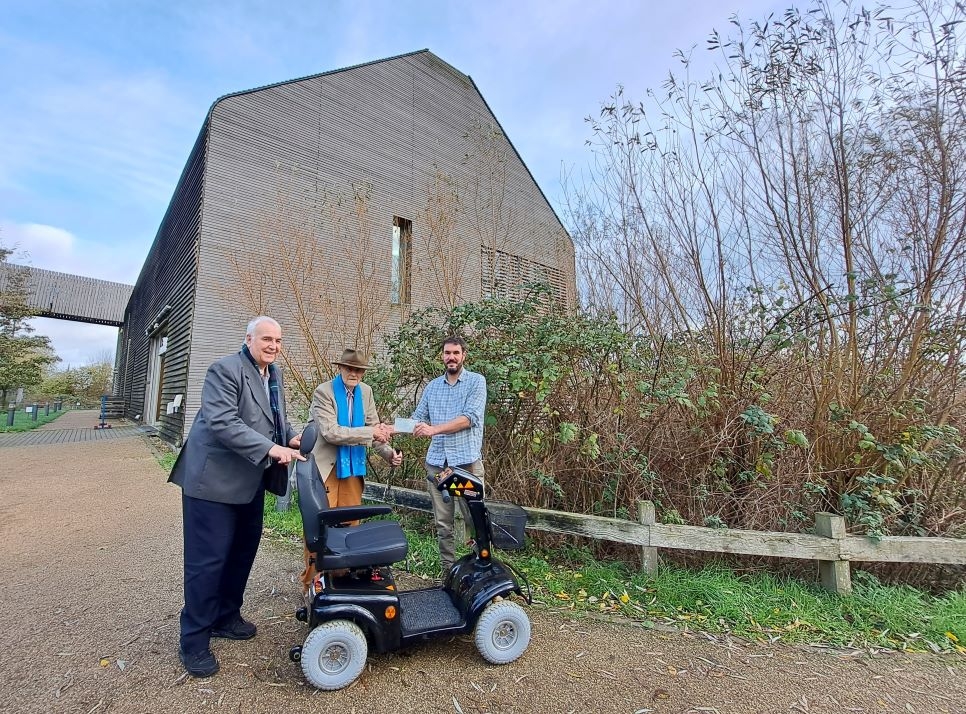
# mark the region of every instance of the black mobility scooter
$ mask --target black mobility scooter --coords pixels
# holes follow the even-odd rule
[[[399,592],[390,566],[406,559],[408,542],[397,520],[371,520],[352,526],[344,523],[391,513],[390,506],[366,506],[329,508],[325,489],[311,452],[317,437],[316,427],[310,423],[303,433],[300,450],[308,459],[296,465],[299,500],[306,546],[313,555],[318,573],[311,586],[306,606],[298,610],[295,616],[312,628],[303,645],[291,648],[290,659],[300,662],[306,678],[320,690],[336,690],[350,685],[363,671],[369,647],[376,652],[394,651],[425,640],[474,632],[475,643],[482,656],[491,663],[504,664],[518,659],[528,647],[531,626],[524,608],[508,599],[514,592],[530,604],[529,585],[525,596],[512,570],[490,553],[495,540],[500,547],[523,547],[526,511],[507,503],[499,525],[484,504],[482,481],[461,469],[445,470],[435,484],[445,495],[466,500],[475,532],[474,550],[454,564],[439,587]]]

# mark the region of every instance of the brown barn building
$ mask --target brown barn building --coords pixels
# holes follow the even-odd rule
[[[521,282],[549,280],[561,304],[575,304],[574,248],[566,230],[471,79],[426,50],[224,96],[213,104],[202,126],[128,303],[119,338],[115,394],[124,400],[126,414],[156,426],[164,439],[179,446],[199,406],[202,382],[210,362],[240,347],[247,321],[257,313],[270,314],[282,323],[289,374],[322,375],[343,346],[355,344],[377,351],[383,334],[391,333],[412,311],[431,305],[450,305],[514,291]]]

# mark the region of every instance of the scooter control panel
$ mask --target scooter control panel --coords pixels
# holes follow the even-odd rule
[[[481,479],[465,469],[457,467],[446,467],[436,475],[435,482],[437,489],[452,496],[461,497],[468,500],[483,500],[483,483]]]

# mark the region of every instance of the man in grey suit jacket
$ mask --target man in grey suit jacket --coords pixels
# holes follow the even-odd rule
[[[241,617],[240,608],[261,535],[266,480],[274,473],[274,464],[283,468],[294,459],[305,460],[298,450],[300,439],[286,418],[282,374],[273,364],[281,348],[281,328],[274,319],[262,315],[250,321],[241,352],[222,358],[209,367],[203,385],[200,409],[168,480],[182,487],[184,542],[184,607],[182,611],[179,657],[190,675],[203,678],[215,674],[220,668],[209,646],[211,636],[240,640],[254,638],[257,627]]]

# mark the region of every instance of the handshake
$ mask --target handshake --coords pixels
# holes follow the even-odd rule
[[[392,425],[380,423],[373,426],[373,441],[380,443],[387,444],[391,438],[397,431]],[[398,449],[394,449],[391,457],[384,456],[391,466],[395,467],[401,465],[403,458],[402,452]]]
[[[378,442],[387,443],[393,435],[402,433],[411,434],[418,437],[432,437],[439,433],[439,430],[430,425],[423,422],[418,422],[412,419],[396,417],[393,425],[385,424],[379,424],[375,428],[373,439]]]
[[[391,424],[378,423],[373,428],[373,440],[382,443],[388,443],[391,438],[396,432],[395,428]]]

